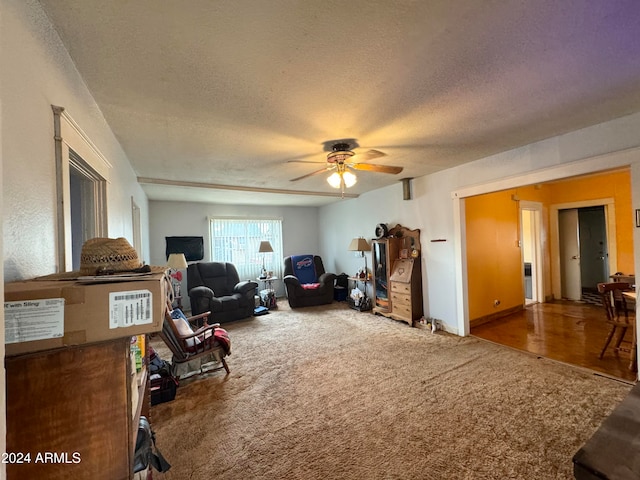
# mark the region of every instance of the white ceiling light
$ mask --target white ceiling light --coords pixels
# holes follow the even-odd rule
[[[343,187],[349,188],[356,184],[357,180],[356,175],[348,171],[336,171],[331,174],[327,179],[327,181],[332,187],[337,189]]]

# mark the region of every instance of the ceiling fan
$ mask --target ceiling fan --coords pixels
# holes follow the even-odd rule
[[[291,181],[296,181],[325,172],[333,171],[326,181],[334,188],[339,188],[343,193],[345,188],[352,187],[357,181],[357,177],[351,170],[369,171],[379,173],[397,174],[403,171],[403,167],[371,164],[364,162],[387,155],[377,150],[371,150],[361,153],[356,153],[352,151],[349,143],[339,142],[332,145],[331,150],[328,154],[325,167],[305,175],[291,179]],[[289,162],[306,163],[324,163],[326,162],[312,161],[292,160]]]

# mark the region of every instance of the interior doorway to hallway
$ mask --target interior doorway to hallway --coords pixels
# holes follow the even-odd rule
[[[544,302],[542,247],[544,241],[543,237],[542,218],[542,204],[538,202],[532,202],[520,201],[520,225],[521,231],[520,236],[522,244],[521,246],[523,271],[524,292],[525,296],[524,301],[526,305],[537,303]]]
[[[608,247],[605,214],[605,209],[603,205],[559,210],[559,220],[561,267],[562,297],[571,300],[589,300],[590,296],[596,293],[598,283],[608,281],[609,275]]]
[[[617,257],[615,211],[613,199],[602,199],[586,202],[579,202],[572,204],[556,205],[552,207],[552,225],[556,225],[556,235],[552,236],[552,256],[557,264],[556,273],[553,279],[553,292],[555,298],[578,301],[599,302],[594,295],[600,282],[608,282],[611,274],[617,271]]]
[[[456,192],[457,197],[465,200],[458,205],[462,222],[460,235],[463,240],[463,273],[466,283],[460,293],[464,301],[461,307],[467,316],[465,330],[474,335],[550,358],[556,355],[565,355],[560,361],[596,370],[606,362],[597,357],[608,332],[602,329],[604,313],[600,305],[562,300],[562,280],[560,272],[559,210],[597,207],[604,212],[606,231],[606,249],[609,265],[607,275],[620,271],[631,276],[634,272],[633,232],[629,168],[621,168],[611,171],[564,178],[522,186],[499,184],[495,190],[490,190],[488,186]],[[529,257],[518,250],[516,260],[509,263],[510,275],[515,268],[518,273],[510,276],[510,281],[503,281],[492,284],[486,280],[496,252],[513,251],[514,240],[524,251],[529,240],[533,246],[538,236],[525,234],[534,214],[526,211],[525,200],[541,202],[543,206],[542,224],[543,302],[534,303],[533,260],[530,275],[528,270]],[[525,297],[523,310],[503,316],[484,322],[474,322],[488,312],[479,311],[484,304],[516,290],[517,295],[511,297],[512,304]],[[619,378],[636,377],[633,372],[628,372],[628,359],[612,356],[612,361],[621,362],[605,372]],[[513,231],[496,235],[495,225],[504,226],[503,213],[509,214],[509,208],[513,214]],[[482,198],[491,196],[502,201],[506,205],[492,204]],[[494,277],[504,279],[505,268],[496,268]],[[594,309],[587,322],[582,309]],[[491,241],[495,238],[504,240],[496,247]],[[508,320],[519,317],[518,326]],[[521,208],[512,209],[517,199]],[[479,221],[474,226],[472,214]],[[473,208],[469,208],[470,200],[475,201]],[[526,285],[532,281],[530,292]],[[499,192],[508,192],[500,198]],[[478,264],[481,268],[469,269]],[[491,290],[496,284],[500,289]],[[588,333],[588,341],[582,337]],[[585,359],[593,364],[582,363]]]

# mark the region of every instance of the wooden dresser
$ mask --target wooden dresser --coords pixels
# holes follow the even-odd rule
[[[393,318],[407,322],[410,326],[415,321],[419,321],[423,314],[421,272],[419,259],[410,258],[408,259],[398,259],[394,262],[390,279],[391,285],[391,301]]]
[[[372,240],[372,251],[374,274],[374,304],[373,313],[397,320],[406,322],[412,326],[423,316],[423,303],[419,229],[413,230],[397,225],[388,231],[387,237]]]

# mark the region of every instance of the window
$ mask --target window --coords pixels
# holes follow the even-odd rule
[[[263,263],[267,271],[273,271],[274,276],[282,279],[282,219],[210,218],[211,260],[218,262],[228,262],[234,264],[239,274],[241,280],[254,280],[259,276],[262,269]],[[260,241],[269,241],[273,249],[273,253],[259,253]]]

